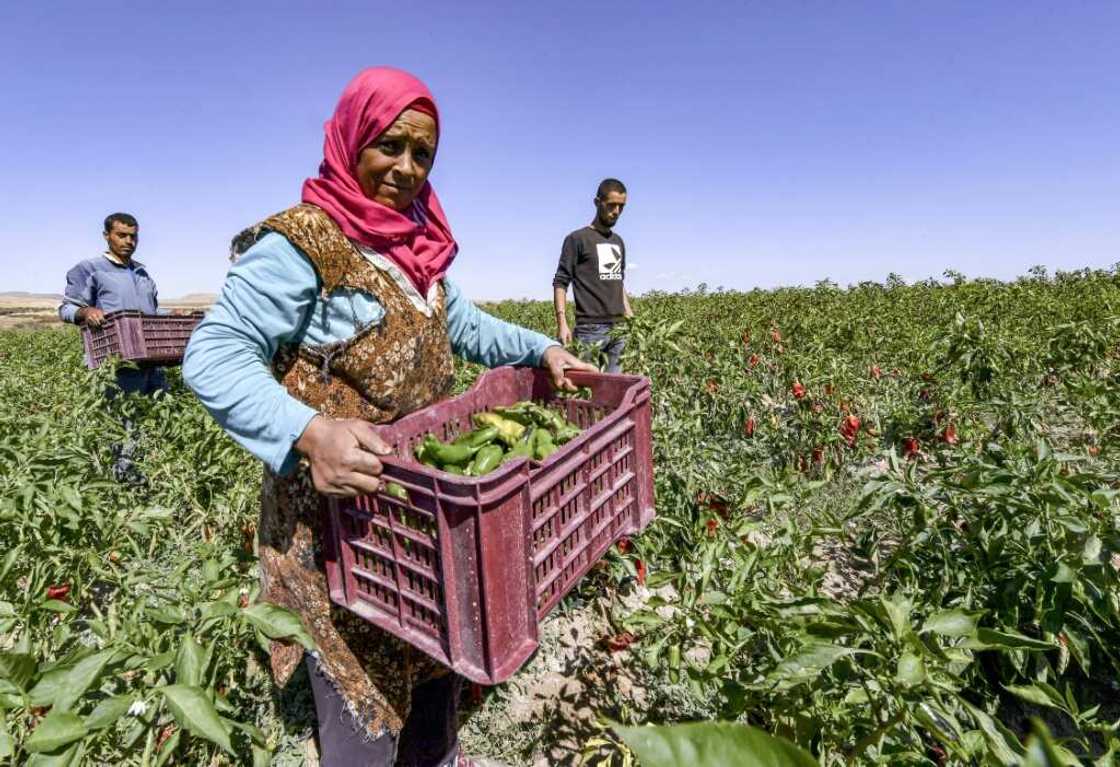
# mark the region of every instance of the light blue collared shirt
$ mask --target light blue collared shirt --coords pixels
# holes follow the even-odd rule
[[[385,310],[372,295],[349,289],[334,290],[325,300],[320,297],[320,282],[310,261],[283,236],[270,232],[243,254],[229,272],[217,302],[191,336],[181,369],[185,381],[220,425],[233,438],[280,475],[292,471],[299,457],[292,447],[317,412],[291,396],[273,376],[270,364],[280,346],[296,343],[319,345],[349,338],[361,327],[382,320]],[[539,365],[545,350],[557,342],[545,336],[490,316],[466,299],[454,283],[444,279],[448,329],[452,351],[463,358],[490,367],[505,365]],[[370,254],[400,284],[403,279],[398,269]],[[413,291],[413,302],[424,308],[424,301]]]
[[[126,266],[104,254],[80,262],[67,272],[63,302],[59,308],[59,316],[63,321],[74,323],[79,309],[87,307],[99,308],[107,313],[120,310],[138,310],[147,314],[156,314],[158,310],[158,296],[156,286],[143,264],[133,260]]]

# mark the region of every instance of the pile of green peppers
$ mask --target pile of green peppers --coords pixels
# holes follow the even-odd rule
[[[416,458],[422,463],[452,474],[479,477],[487,474],[506,462],[522,457],[538,460],[545,460],[562,445],[580,434],[580,429],[566,420],[559,412],[526,400],[507,407],[498,407],[490,411],[474,414],[473,419],[475,429],[459,437],[451,443],[444,443],[429,433],[415,449]]]

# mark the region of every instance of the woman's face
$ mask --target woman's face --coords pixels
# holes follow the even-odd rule
[[[432,167],[438,139],[435,120],[425,113],[410,109],[405,111],[372,143],[361,151],[355,174],[363,192],[368,198],[398,211],[407,210],[427,179]]]

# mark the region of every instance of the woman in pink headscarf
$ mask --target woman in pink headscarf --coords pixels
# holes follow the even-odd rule
[[[460,678],[422,653],[331,603],[321,565],[317,494],[354,495],[378,490],[381,456],[389,451],[374,427],[449,396],[453,378],[452,353],[486,365],[520,364],[547,367],[558,387],[571,388],[566,369],[591,369],[549,338],[491,317],[470,303],[445,275],[458,251],[451,229],[428,178],[438,148],[439,116],[433,97],[420,81],[403,71],[381,67],[364,70],[347,86],[325,128],[324,157],[317,176],[304,184],[301,204],[268,218],[235,238],[236,258],[216,305],[192,336],[183,365],[184,379],[223,428],[266,464],[259,535],[263,599],[298,612],[317,646],[307,664],[317,705],[322,765],[449,765],[470,763],[458,753],[456,730]],[[303,659],[303,648],[295,644],[272,642],[271,665],[278,684],[285,686]]]

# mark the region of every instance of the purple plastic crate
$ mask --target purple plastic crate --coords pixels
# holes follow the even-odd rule
[[[649,381],[638,376],[570,373],[575,384],[591,388],[591,399],[556,397],[545,370],[501,368],[485,373],[468,392],[397,420],[379,431],[395,452],[383,459],[385,479],[403,486],[408,494],[407,502],[383,493],[324,502],[324,556],[332,600],[423,651],[473,681],[494,685],[514,675],[538,646],[538,623],[618,539],[644,529],[654,515]],[[480,478],[452,475],[413,461],[413,449],[429,432],[446,441],[472,428],[472,414],[529,399],[558,408],[585,431],[542,462],[517,459]]]
[[[160,365],[177,365],[181,362],[189,337],[205,314],[200,311],[176,315],[149,315],[136,311],[119,311],[106,314],[104,323],[98,329],[83,325],[82,334],[87,369],[96,369],[109,357],[115,355],[125,360]]]

